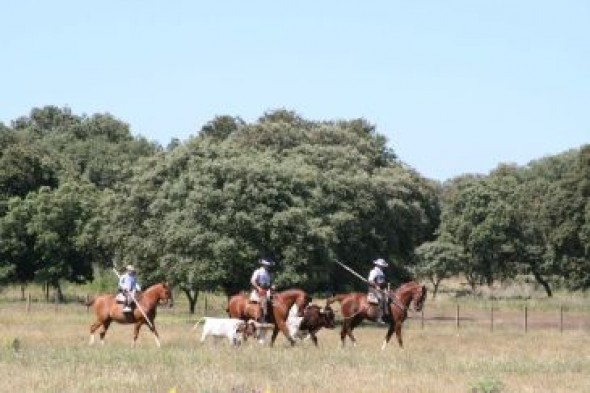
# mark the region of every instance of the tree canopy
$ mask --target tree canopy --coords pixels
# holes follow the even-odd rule
[[[363,284],[333,262],[342,260],[364,275],[370,268],[370,261],[381,256],[390,262],[391,283],[396,285],[413,276],[428,279],[436,289],[442,280],[461,273],[474,287],[523,275],[530,276],[550,295],[556,285],[575,290],[590,287],[590,145],[538,160],[522,167],[502,163],[488,175],[463,175],[441,184],[424,177],[401,161],[375,126],[364,119],[313,121],[285,109],[268,111],[253,123],[229,115],[216,116],[185,142],[173,138],[166,148],[131,133],[128,125],[110,114],[76,115],[69,108],[50,106],[35,109],[0,129],[0,282],[42,282],[60,289],[60,280],[81,282],[92,279],[93,268],[127,262],[137,264],[143,281],[170,280],[188,296],[192,309],[201,290],[223,290],[228,294],[248,288],[249,276],[262,256],[279,262],[273,274],[278,287],[298,286],[317,293],[362,288]]]

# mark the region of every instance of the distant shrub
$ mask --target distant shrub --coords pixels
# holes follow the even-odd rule
[[[500,393],[503,388],[503,383],[495,378],[490,378],[486,377],[471,383],[469,393]]]

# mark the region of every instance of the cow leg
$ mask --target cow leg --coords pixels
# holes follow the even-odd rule
[[[309,336],[311,337],[312,341],[315,345],[317,348],[318,346],[318,340],[315,334],[317,332],[313,331],[310,331]]]

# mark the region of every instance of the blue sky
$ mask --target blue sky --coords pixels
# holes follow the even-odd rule
[[[502,161],[523,165],[531,160],[590,143],[590,1],[497,0],[283,1],[219,1],[215,2],[127,0],[93,2],[20,0],[0,4],[0,121],[7,123],[40,105],[69,106],[76,114],[108,112],[129,123],[133,132],[165,145],[174,137],[184,140],[217,115],[233,115],[252,122],[269,109],[286,108],[312,120],[367,118],[384,135],[400,158],[425,176],[443,180],[465,173],[486,173]]]

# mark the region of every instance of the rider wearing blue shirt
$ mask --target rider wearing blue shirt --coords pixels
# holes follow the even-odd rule
[[[141,289],[137,281],[135,269],[132,265],[128,265],[126,269],[126,273],[120,276],[119,281],[119,292],[123,294],[125,297],[123,312],[131,312],[131,302],[132,302],[136,292],[141,290]]]
[[[372,270],[370,271],[368,279],[369,285],[369,298],[373,297],[377,300],[378,308],[378,315],[376,319],[377,323],[384,323],[383,317],[387,312],[386,308],[387,304],[384,292],[386,285],[385,275],[382,269],[388,266],[384,259],[380,258],[373,261],[374,266]]]
[[[252,289],[250,296],[250,301],[252,302],[259,303],[262,309],[262,320],[263,322],[267,320],[267,303],[271,293],[271,282],[270,267],[275,264],[272,260],[263,258],[259,260],[260,267],[253,272],[250,282]]]

